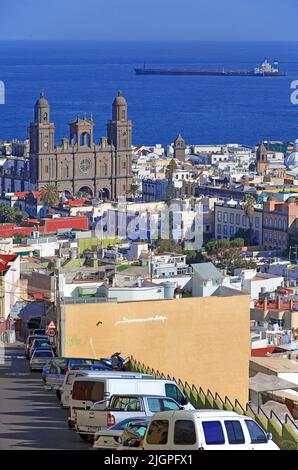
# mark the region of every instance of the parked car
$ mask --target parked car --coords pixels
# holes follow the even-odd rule
[[[130,423],[124,430],[120,438],[120,442],[116,449],[120,450],[142,450],[142,445],[150,420],[143,420],[139,419],[141,420],[136,420]]]
[[[53,363],[62,364],[64,363],[66,358],[62,357],[57,357],[49,359],[48,363],[44,366],[42,373],[42,379],[45,384],[46,384],[46,380],[49,373],[50,373],[50,369]]]
[[[128,438],[130,429],[131,429],[131,433],[140,432],[141,428],[147,426],[149,421],[141,418],[129,418],[124,420],[109,428],[97,431],[94,436],[94,442],[93,449],[97,450],[102,449],[106,450],[109,449],[114,449],[118,448],[121,444],[124,435],[127,431],[128,434],[126,434],[128,440]],[[139,431],[136,430],[139,425]]]
[[[29,355],[32,344],[35,339],[48,339],[48,336],[46,335],[29,335],[26,340],[25,353],[27,359],[29,359]]]
[[[34,329],[32,333],[32,335],[46,335],[46,329]]]
[[[97,365],[90,365],[86,367],[78,366],[74,366],[67,372],[65,376],[64,381],[60,389],[61,394],[61,398],[60,402],[62,407],[65,408],[69,408],[69,400],[72,392],[73,384],[74,380],[78,377],[85,377],[89,376],[102,377],[126,377],[128,373],[124,374],[120,371],[114,371],[110,369],[106,369],[102,370],[101,366]]]
[[[45,365],[49,360],[50,358],[54,357],[54,353],[52,349],[42,349],[40,350],[35,350],[30,360],[30,369],[31,371],[36,370],[42,370]]]
[[[96,377],[92,376],[88,377],[78,377],[74,380],[69,400],[68,421],[70,429],[74,427],[76,412],[77,409],[90,409],[94,404],[94,403],[102,401],[103,403],[97,405],[97,409],[105,409],[107,405],[106,401],[108,401],[111,395],[122,393],[131,393],[135,390],[138,394],[138,385],[145,379],[155,381],[150,375],[133,372],[111,371],[110,373],[106,372],[107,373],[96,374]],[[142,391],[141,384],[139,386]],[[160,393],[160,395],[164,395],[164,393]]]
[[[96,431],[113,426],[121,421],[130,417],[138,417],[145,418],[159,411],[178,410],[184,408],[171,398],[157,395],[121,395],[112,396],[105,410],[96,410],[93,408],[90,410],[77,410],[76,415],[75,427],[81,438],[85,440],[93,437]]]
[[[160,413],[153,415],[145,435],[142,446],[144,450],[154,451],[207,450],[279,450],[278,446],[273,442],[271,434],[266,434],[259,424],[249,417],[229,411],[215,410],[193,410],[184,411],[180,410]]]
[[[34,339],[31,346],[29,353],[29,359],[30,359],[35,349],[52,349],[52,345],[49,339],[43,338],[44,339],[38,338],[40,339]]]
[[[53,362],[47,375],[45,385],[46,389],[51,390],[55,390],[59,401],[61,398],[61,392],[60,390],[63,384],[66,373],[74,366],[91,365],[96,364],[100,366],[102,370],[110,370],[102,361],[98,359],[86,358],[64,358],[64,362]]]

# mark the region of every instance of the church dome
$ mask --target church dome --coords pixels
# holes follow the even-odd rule
[[[114,104],[119,105],[126,105],[127,103],[125,97],[123,96],[121,91],[118,91],[118,94],[114,101]]]
[[[298,167],[298,139],[295,140],[295,146],[294,144],[295,149],[286,159],[285,161],[286,167],[292,169]]]
[[[40,93],[40,97],[37,101],[35,106],[38,107],[49,107],[49,104],[47,100],[45,99],[44,94],[43,92]]]

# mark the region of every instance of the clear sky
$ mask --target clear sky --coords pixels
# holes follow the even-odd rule
[[[68,40],[79,39],[149,40],[154,39],[227,40],[298,40],[297,18],[298,14],[298,0],[292,0],[102,0],[0,0],[0,14],[1,20],[0,39],[38,39],[53,40],[64,39]]]

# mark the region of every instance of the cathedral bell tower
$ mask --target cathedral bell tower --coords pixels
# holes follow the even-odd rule
[[[55,166],[51,154],[53,154],[55,145],[55,124],[50,122],[50,107],[48,102],[45,98],[43,93],[41,93],[39,98],[35,104],[34,111],[34,122],[31,123],[28,130],[30,147],[29,145],[30,167],[30,189],[38,188],[42,181],[48,181],[54,178],[54,170]]]
[[[114,100],[112,107],[112,120],[109,121],[107,126],[108,130],[108,138],[110,143],[114,145],[117,150],[131,150],[132,134],[132,126],[131,121],[128,120],[127,107],[127,103],[125,98],[119,90],[117,97]]]
[[[53,151],[54,147],[55,132],[55,128],[54,124],[50,122],[50,107],[48,102],[45,98],[43,93],[41,93],[40,96],[35,105],[34,112],[34,122],[30,125],[29,129],[30,149],[30,155],[43,154],[49,153]]]
[[[112,175],[112,199],[116,199],[120,196],[125,196],[130,188],[132,180],[131,155],[132,135],[132,123],[128,119],[127,104],[126,100],[120,91],[119,91],[112,105],[112,120],[108,121],[107,127],[109,144],[114,146],[112,161],[113,174]]]

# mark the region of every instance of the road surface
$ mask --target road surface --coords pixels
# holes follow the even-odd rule
[[[83,442],[77,434],[69,429],[67,423],[67,411],[60,408],[55,393],[44,390],[40,373],[30,373],[28,361],[24,357],[24,347],[19,342],[14,345],[6,345],[3,355],[3,348],[0,348],[0,450],[32,450],[36,449],[45,450],[75,450],[90,449],[90,443]]]

